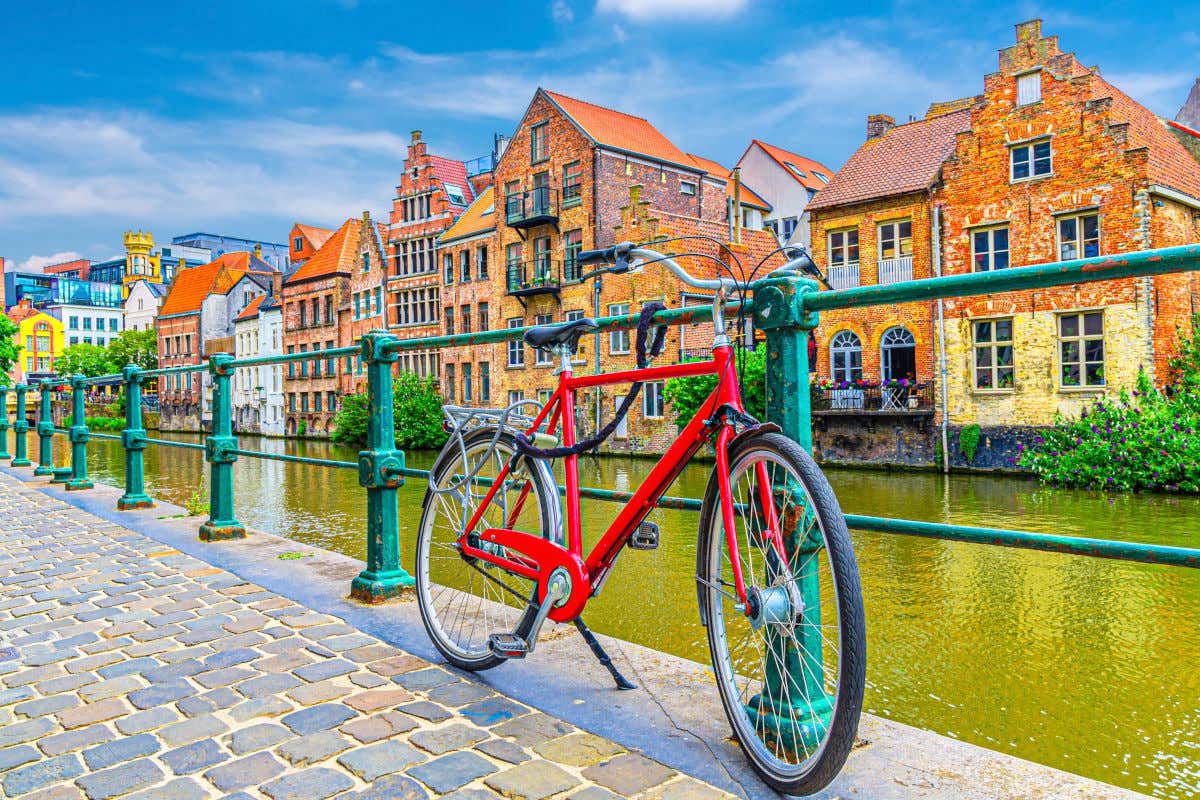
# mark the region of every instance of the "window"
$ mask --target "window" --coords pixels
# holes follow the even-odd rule
[[[1059,316],[1059,330],[1061,365],[1061,383],[1062,387],[1105,386],[1104,358],[1103,312],[1097,312],[1066,314]]]
[[[1096,256],[1100,255],[1100,226],[1098,214],[1092,213],[1083,215],[1059,218],[1057,226],[1060,260],[1065,261]]]
[[[114,332],[118,331],[118,319],[114,317],[109,319],[109,331]]]
[[[550,403],[554,393],[552,389],[539,389],[537,392],[537,401],[543,407]]]
[[[35,352],[50,352],[50,336],[46,335],[38,335],[36,338],[37,347]]]
[[[308,373],[308,360],[301,360],[299,363],[300,377],[307,377]],[[299,353],[303,354],[307,353],[307,345],[302,343],[299,347]]]
[[[486,245],[477,247],[476,253],[477,279],[486,279],[488,276],[488,249]]]
[[[1041,101],[1041,71],[1035,71],[1017,77],[1017,105],[1022,106],[1032,104]]]
[[[354,319],[360,319],[361,315],[361,296],[358,292],[353,295],[354,311]]]
[[[288,378],[294,378],[296,374],[296,362],[293,361],[288,363]],[[287,348],[287,355],[293,355],[295,349],[293,345],[289,345]]]
[[[490,363],[486,362],[479,362],[479,379],[480,383],[479,396],[480,402],[485,403],[490,402]]]
[[[794,173],[801,178],[806,178],[807,176],[805,172],[791,162],[785,161],[785,165]]]
[[[462,400],[463,404],[472,402],[472,364],[468,363],[462,363]]]
[[[569,322],[583,319],[585,315],[582,310],[574,310],[565,312],[565,320]],[[575,364],[586,364],[586,359],[584,353],[584,349],[581,345],[571,362]]]
[[[311,324],[315,326],[320,324],[320,299],[315,297],[311,299]]]
[[[328,411],[335,412],[337,409],[336,393],[332,391],[326,391],[326,407]]]
[[[375,301],[375,309],[374,311],[375,315],[379,315],[383,313],[382,291],[382,287],[377,287],[373,290]]]
[[[321,375],[321,361],[315,358],[312,362],[312,373],[314,377]],[[314,343],[312,349],[314,353],[319,351],[321,347],[320,343]]]
[[[574,230],[563,233],[564,251],[564,272],[563,277],[565,281],[579,281],[582,271],[578,262],[578,255],[582,248],[582,230]]]
[[[916,378],[916,345],[914,335],[902,325],[887,330],[881,338],[881,377],[884,381]]]
[[[905,221],[883,223],[879,225],[879,234],[878,255],[881,260],[912,256],[912,224],[910,219]]]
[[[489,310],[487,302],[481,302],[478,306],[478,311],[479,331],[485,331],[489,330]]]
[[[361,271],[366,272],[370,270],[370,255],[369,251],[361,253]]]
[[[828,184],[830,180],[829,176],[819,171],[814,170],[813,175],[819,179],[823,184]]]
[[[460,281],[465,283],[471,280],[470,257],[470,252],[465,249],[460,254],[459,258],[460,262]]]
[[[303,250],[303,237],[298,236],[294,238],[293,247],[294,251],[299,252]]]
[[[858,336],[850,331],[841,331],[834,335],[830,344],[831,370],[833,381],[856,382],[862,378],[862,353],[861,342]]]
[[[523,342],[520,338],[507,341],[507,365],[510,367],[523,367],[525,363],[524,356],[524,347]],[[525,322],[522,317],[507,319],[507,329],[521,328]]]
[[[642,395],[642,412],[644,417],[654,419],[664,417],[664,381],[651,381],[644,384]]]
[[[843,230],[828,233],[828,255],[830,271],[829,279],[834,288],[843,288],[859,285],[857,269],[859,262],[859,233],[857,229]],[[851,271],[850,268],[854,268],[853,275],[843,274]]]
[[[785,242],[790,240],[798,225],[798,218],[793,216],[791,217],[787,217],[782,220],[782,237]]]
[[[69,319],[69,328],[73,330],[79,329],[79,316],[70,316]]]
[[[70,339],[70,345],[75,345],[79,343],[79,337],[75,336],[71,336]]]
[[[92,325],[92,319],[88,317],[83,317],[83,330],[91,330],[93,326]]]
[[[524,397],[522,390],[508,390],[508,405],[511,406],[522,401]]]
[[[321,412],[323,409],[322,396],[320,392],[313,392],[313,410],[316,412]]]
[[[445,253],[443,256],[443,261],[444,281],[446,285],[451,285],[454,281],[454,271],[453,256],[449,253]]]
[[[310,395],[306,392],[300,394],[301,400],[301,412],[308,412],[310,403],[309,396]]]
[[[543,122],[530,127],[530,145],[531,163],[536,163],[548,159],[548,123]]]
[[[1015,146],[1010,147],[1011,173],[1011,181],[1017,181],[1050,175],[1052,171],[1052,158],[1051,143],[1049,139]]]
[[[324,299],[324,318],[325,324],[333,324],[334,320],[333,302],[333,298],[331,295],[327,295]]]
[[[680,193],[687,196],[695,196],[697,192],[697,184],[694,182],[680,180]]]
[[[299,327],[306,327],[307,321],[307,304],[302,301],[298,304],[299,310]]]
[[[988,229],[972,232],[972,250],[974,271],[979,272],[1004,269],[1010,266],[1009,251],[1009,231],[1007,227]]]
[[[973,322],[974,333],[975,365],[975,388],[983,390],[1000,389],[1012,389],[1014,379],[1013,342],[1013,319],[999,319]]]
[[[454,364],[445,364],[445,373],[446,377],[444,389],[444,395],[447,402],[451,404],[455,403],[455,390],[456,372]]]
[[[535,350],[535,365],[540,366],[547,366],[553,364],[552,355],[549,351],[540,348]],[[553,322],[553,315],[549,314],[544,314],[535,316],[535,325],[547,325]]]
[[[288,410],[293,412],[296,411],[296,393],[288,393]]]
[[[580,161],[574,161],[564,166],[563,170],[562,191],[562,200],[563,206],[573,205],[582,201],[582,166]]]
[[[451,305],[444,308],[444,322],[446,335],[454,335],[455,331],[454,318],[454,309]]]
[[[452,204],[463,206],[468,205],[463,188],[455,184],[447,183],[443,183],[447,196]]]
[[[460,306],[461,332],[465,334],[471,332],[471,323],[470,304],[464,304]]]
[[[630,344],[629,331],[624,329],[615,329],[609,331],[610,354],[628,354],[630,350]],[[624,316],[629,314],[629,303],[607,305],[608,316]]]

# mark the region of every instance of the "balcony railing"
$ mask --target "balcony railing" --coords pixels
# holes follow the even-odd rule
[[[913,274],[912,268],[913,262],[912,255],[889,259],[880,259],[878,263],[878,284],[888,284],[913,280]]]
[[[837,265],[831,266],[829,270],[828,279],[830,287],[835,290],[857,287],[860,285],[860,268],[858,262],[853,264]]]
[[[507,265],[506,281],[507,293],[513,296],[526,296],[547,293],[558,293],[561,286],[561,262],[543,257],[537,257],[529,261],[511,262]]]
[[[812,386],[812,407],[814,412],[844,414],[869,413],[933,413],[934,405],[932,386],[918,382],[907,386],[897,385],[832,387]]]
[[[524,192],[519,192],[507,195],[505,205],[507,225],[514,228],[527,228],[549,223],[557,223],[558,216],[557,207],[557,192],[546,185]]]

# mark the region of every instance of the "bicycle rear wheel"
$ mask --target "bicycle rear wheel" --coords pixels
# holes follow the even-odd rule
[[[738,441],[728,453],[737,546],[748,597],[745,607],[739,600],[726,538],[716,471],[710,479],[702,509],[697,564],[698,593],[720,696],[736,737],[757,772],[773,789],[788,794],[811,794],[828,785],[839,772],[852,747],[861,713],[865,678],[865,626],[857,567],[844,517],[828,483],[811,457],[797,443],[778,433],[758,433]],[[771,516],[766,510],[769,502],[783,531],[786,562],[771,545],[765,533]]]
[[[453,442],[444,449],[431,469],[430,486],[452,488],[443,494],[427,489],[416,546],[416,589],[422,621],[436,648],[451,664],[471,672],[492,668],[505,660],[494,655],[488,646],[488,636],[499,633],[527,634],[536,611],[529,603],[536,600],[536,584],[491,564],[462,555],[456,542],[515,450],[512,436],[505,432],[496,439],[494,427],[481,427],[464,436],[462,449]],[[555,482],[546,462],[521,457],[515,470],[484,508],[476,533],[488,528],[506,528],[531,533],[561,543],[560,506]],[[473,480],[463,480],[479,464]]]

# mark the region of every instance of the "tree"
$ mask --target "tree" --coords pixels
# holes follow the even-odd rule
[[[55,369],[58,374],[63,376],[78,374],[88,377],[94,377],[114,373],[118,370],[111,361],[111,356],[107,348],[92,344],[82,343],[66,347],[55,361]]]
[[[6,316],[0,313],[0,372],[5,376],[9,375],[14,365],[18,363],[20,351],[23,349],[19,342],[19,326]]]
[[[157,352],[157,332],[153,329],[142,330],[126,330],[110,341],[108,347],[110,363],[115,367],[114,371],[119,371],[129,364],[133,364],[145,370],[156,369],[158,365]]]
[[[393,413],[396,447],[411,449],[437,449],[445,443],[447,436],[442,427],[441,398],[431,377],[423,379],[411,373],[400,373],[395,381],[393,396]],[[344,396],[335,421],[334,441],[361,447],[366,444],[369,418],[369,396],[365,393]]]
[[[690,421],[717,386],[717,375],[700,375],[669,379],[666,383],[664,395],[676,414],[676,422],[681,429]],[[760,421],[765,419],[766,412],[764,344],[753,350],[739,350],[737,354],[737,366],[745,410]]]

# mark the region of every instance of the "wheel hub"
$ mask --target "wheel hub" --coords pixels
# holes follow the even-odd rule
[[[765,624],[784,625],[793,625],[803,613],[803,604],[792,584],[765,588],[750,587],[747,592],[747,615],[754,630],[759,631]]]

